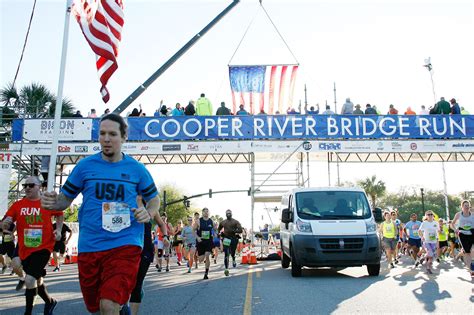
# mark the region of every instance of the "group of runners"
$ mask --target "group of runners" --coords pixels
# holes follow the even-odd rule
[[[128,127],[124,119],[119,115],[113,113],[102,117],[99,126],[99,138],[101,152],[82,159],[74,168],[59,192],[41,192],[42,183],[38,177],[32,176],[24,180],[25,197],[12,205],[2,220],[2,248],[12,257],[11,265],[20,278],[18,291],[25,285],[25,314],[32,314],[37,294],[45,301],[44,314],[53,314],[58,302],[48,293],[43,278],[46,274],[46,267],[53,251],[63,252],[56,242],[66,243],[63,211],[68,208],[78,195],[82,194],[82,204],[79,210],[78,268],[80,285],[85,305],[89,313],[112,314],[137,314],[143,295],[143,280],[156,254],[158,271],[162,269],[162,258],[166,263],[165,271],[169,271],[169,256],[170,236],[178,245],[181,240],[191,273],[195,251],[199,262],[205,262],[204,279],[208,279],[211,254],[216,259],[216,247],[221,247],[225,254],[225,274],[229,275],[229,255],[232,259],[232,265],[236,266],[235,253],[242,227],[238,221],[232,218],[232,210],[226,210],[226,220],[216,225],[209,216],[209,210],[204,207],[201,217],[188,218],[178,234],[167,221],[166,214],[160,215],[158,190],[151,175],[144,165],[121,151],[127,137]],[[18,236],[16,257],[12,238],[15,231]],[[152,231],[151,219],[156,223],[156,230]],[[61,269],[57,264],[56,271]],[[60,261],[58,256],[54,261]],[[6,262],[0,261],[5,266]]]
[[[204,262],[205,268],[204,279],[208,279],[209,271],[212,258],[217,265],[217,258],[220,252],[224,252],[224,264],[225,266],[224,275],[229,276],[229,259],[232,258],[232,266],[236,268],[236,251],[240,236],[243,231],[241,223],[232,217],[232,212],[230,209],[226,211],[226,218],[221,222],[215,222],[209,217],[209,208],[202,208],[202,216],[196,212],[193,217],[189,216],[184,221],[179,221],[175,228],[167,222],[166,214],[162,214],[162,220],[166,223],[166,227],[168,234],[162,232],[162,228],[158,225],[152,235],[154,242],[156,258],[156,267],[158,272],[163,271],[163,266],[162,259],[164,258],[166,265],[165,272],[170,272],[170,255],[174,252],[176,256],[176,261],[179,266],[186,261],[188,274],[192,272],[193,266],[197,269],[199,264]]]
[[[468,200],[461,201],[461,211],[457,212],[452,220],[446,222],[444,219],[440,218],[436,221],[434,212],[430,210],[426,211],[421,222],[415,213],[411,214],[410,221],[403,223],[398,219],[398,214],[396,210],[384,211],[384,221],[380,224],[379,229],[383,248],[390,268],[394,268],[399,262],[399,258],[404,254],[412,258],[415,268],[424,263],[427,274],[433,274],[433,261],[435,260],[439,263],[449,257],[455,260],[462,258],[471,275],[474,276],[474,264],[472,258],[473,254],[474,236],[474,214]]]

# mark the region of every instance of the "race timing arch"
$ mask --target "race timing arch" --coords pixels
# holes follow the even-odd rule
[[[129,127],[128,140],[123,146],[123,151],[145,164],[218,164],[247,163],[251,165],[251,186],[252,208],[254,201],[271,201],[280,191],[274,191],[274,197],[259,197],[266,180],[259,183],[255,176],[255,164],[264,161],[282,162],[290,160],[306,161],[308,170],[310,161],[341,162],[383,162],[474,162],[474,115],[428,115],[422,116],[396,115],[255,115],[251,116],[189,116],[167,117],[131,117],[127,119]],[[11,175],[12,169],[16,171],[18,183],[25,177],[40,169],[51,153],[53,119],[16,119],[12,126],[12,140],[1,154],[0,160],[4,178]],[[58,161],[57,186],[63,182],[64,166],[76,164],[83,157],[100,152],[99,137],[99,118],[67,118],[60,121],[60,138],[58,146]],[[301,180],[292,185],[301,186],[310,181]],[[19,184],[13,188],[19,191]]]

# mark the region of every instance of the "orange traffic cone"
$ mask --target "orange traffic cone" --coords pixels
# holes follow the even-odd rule
[[[257,258],[255,252],[251,251],[253,252],[250,252],[250,255],[249,264],[257,264]]]

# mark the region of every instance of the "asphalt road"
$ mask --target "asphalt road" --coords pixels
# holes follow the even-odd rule
[[[440,264],[435,263],[435,274],[429,276],[420,268],[414,269],[408,258],[403,258],[401,264],[389,271],[384,263],[379,277],[368,277],[365,267],[348,268],[340,271],[329,269],[304,269],[302,278],[292,278],[289,270],[282,270],[278,261],[260,262],[256,265],[238,265],[237,269],[232,269],[229,277],[224,276],[221,258],[216,265],[211,265],[210,280],[202,280],[204,270],[202,265],[190,274],[186,274],[186,268],[173,265],[170,273],[159,273],[152,265],[145,281],[145,294],[140,314],[316,314],[393,313],[412,314],[416,313],[461,314],[474,314],[474,283],[467,271],[461,268],[461,263],[449,260]],[[66,265],[60,273],[49,272],[45,280],[49,291],[59,302],[56,314],[87,314],[79,287],[76,265]],[[0,314],[22,314],[24,309],[24,293],[13,290],[17,282],[16,277],[0,274]],[[34,314],[43,314],[43,301],[37,297]]]

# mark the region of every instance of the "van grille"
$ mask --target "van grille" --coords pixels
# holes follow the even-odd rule
[[[320,239],[319,242],[321,248],[324,252],[329,253],[333,252],[334,253],[339,253],[343,252],[348,253],[361,253],[364,246],[364,238],[326,238],[324,239]]]

